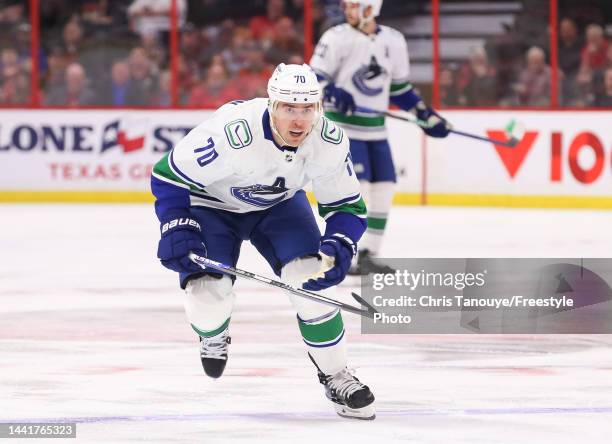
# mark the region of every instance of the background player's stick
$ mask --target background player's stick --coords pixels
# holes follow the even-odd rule
[[[198,265],[204,268],[208,267],[232,275],[242,277],[260,282],[264,284],[280,288],[298,296],[341,309],[364,317],[373,318],[377,310],[361,298],[357,299],[360,303],[366,307],[365,309],[352,306],[321,295],[300,288],[296,288],[283,282],[270,279],[260,275],[226,265],[198,255],[190,253],[189,258]]]
[[[508,123],[504,129],[508,140],[506,141],[498,140],[458,130],[454,129],[450,129],[451,133],[462,136],[486,142],[492,143],[496,145],[514,148],[522,138],[524,133],[524,128],[513,119]],[[428,128],[431,126],[426,122],[419,119],[406,117],[387,111],[380,111],[358,106],[355,111],[377,113],[392,118],[412,123],[422,128]]]

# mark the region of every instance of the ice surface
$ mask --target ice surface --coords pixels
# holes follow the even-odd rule
[[[209,380],[200,369],[196,337],[186,320],[175,275],[160,266],[155,257],[158,227],[150,205],[5,205],[0,206],[0,421],[78,421],[77,439],[64,442],[139,442],[172,443],[296,442],[541,443],[609,442],[612,429],[612,336],[512,336],[360,335],[358,318],[345,313],[351,365],[375,393],[378,418],[372,422],[342,419],[334,413],[305,354],[291,306],[284,294],[249,281],[236,283],[237,304],[232,318],[230,360],[221,380]],[[393,209],[383,253],[391,257],[608,257],[612,243],[612,212],[402,207]],[[244,244],[239,267],[271,276],[267,266],[250,245]],[[344,285],[346,296],[353,288]]]

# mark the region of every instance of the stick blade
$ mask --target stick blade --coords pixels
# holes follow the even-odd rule
[[[367,302],[359,295],[353,292],[351,292],[352,297],[360,304],[361,304],[370,315],[370,316],[367,317],[373,318],[374,314],[379,313],[374,307]]]

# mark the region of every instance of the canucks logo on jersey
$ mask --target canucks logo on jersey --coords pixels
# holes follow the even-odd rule
[[[387,71],[377,61],[375,56],[371,56],[369,65],[363,65],[352,75],[352,83],[362,94],[369,96],[374,96],[379,94],[384,91],[382,87],[372,87],[368,85],[368,82],[382,75],[386,75]]]
[[[231,194],[236,198],[242,201],[258,207],[269,207],[280,202],[281,201],[286,198],[288,190],[285,185],[285,179],[281,177],[278,177],[273,185],[267,185],[257,184],[244,187],[231,187]]]

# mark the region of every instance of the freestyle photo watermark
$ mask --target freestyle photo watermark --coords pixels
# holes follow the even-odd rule
[[[375,273],[362,277],[362,296],[376,311],[372,319],[362,318],[362,333],[412,333],[445,334],[470,333],[557,334],[612,333],[612,291],[609,284],[612,280],[612,259],[429,259],[380,259],[395,271],[391,273]]]

